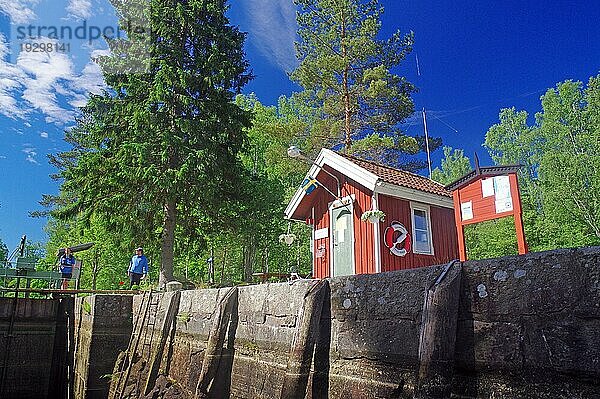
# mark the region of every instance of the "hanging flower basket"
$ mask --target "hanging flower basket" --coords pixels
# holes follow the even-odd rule
[[[384,221],[386,216],[384,212],[380,210],[371,210],[364,212],[361,216],[361,220],[366,221],[368,221],[374,224],[380,222]]]
[[[279,236],[279,241],[280,243],[284,243],[291,246],[296,238],[295,234],[291,233],[284,233]]]

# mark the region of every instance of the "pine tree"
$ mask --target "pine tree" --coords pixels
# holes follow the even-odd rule
[[[389,158],[389,150],[399,150],[413,155],[421,150],[417,139],[404,135],[398,125],[415,111],[411,96],[416,88],[404,78],[393,73],[393,68],[397,67],[412,49],[413,33],[403,35],[399,30],[386,40],[379,39],[383,9],[377,0],[296,0],[299,10],[297,18],[299,26],[296,49],[300,64],[290,75],[304,90],[300,95],[308,105],[313,107],[320,120],[316,125],[313,134],[322,139],[325,146],[343,145],[345,151],[377,159]]]

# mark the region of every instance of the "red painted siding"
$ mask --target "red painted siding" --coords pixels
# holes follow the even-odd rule
[[[361,185],[352,180],[348,179],[342,182],[344,189],[342,195],[345,196],[355,194],[354,211],[354,215],[353,219],[354,225],[355,270],[355,274],[366,274],[375,272],[374,245],[374,228],[372,223],[366,222],[360,219],[361,215],[366,211],[371,209],[372,197],[372,192]]]
[[[386,213],[386,220],[380,226],[382,239],[381,246],[381,262],[383,272],[387,271],[400,270],[439,264],[458,258],[458,248],[453,209],[438,207],[430,205],[430,217],[434,255],[416,254],[411,250],[408,254],[402,257],[392,254],[383,242],[383,235],[385,230],[394,220],[403,224],[412,236],[412,215],[409,201],[399,199],[379,194],[379,208]]]
[[[464,225],[476,223],[501,217],[512,215],[514,211],[510,211],[502,213],[496,213],[495,202],[495,196],[483,197],[481,179],[478,179],[464,187],[459,189],[459,199],[461,203],[472,201],[473,219],[463,222]],[[460,203],[458,209],[460,212]]]
[[[380,249],[382,271],[398,270],[433,265],[447,262],[458,257],[457,239],[454,218],[454,213],[452,209],[430,206],[430,218],[432,226],[432,238],[435,256],[410,253],[403,257],[392,255],[381,240]],[[335,171],[327,169],[339,178],[342,187],[341,194],[343,198],[354,194],[353,214],[355,274],[376,273],[375,259],[375,240],[374,225],[360,220],[362,213],[372,208],[372,192],[356,182]],[[327,229],[327,237],[315,240],[313,258],[314,262],[313,273],[314,278],[323,278],[330,277],[331,250],[330,245],[331,232],[329,206],[335,199],[332,195],[322,188],[318,188],[304,201],[311,200],[310,206],[314,211],[314,230]],[[385,229],[393,221],[398,221],[405,225],[412,236],[412,228],[410,204],[408,201],[379,194],[379,208],[387,214],[385,223],[379,223],[381,238]],[[332,192],[337,194],[337,182],[326,173],[321,171],[316,179]]]
[[[361,221],[360,217],[365,210],[371,209],[371,192],[363,186],[333,170],[327,169],[339,178],[342,187],[341,194],[343,198],[354,194],[355,198],[353,205],[353,214],[355,274],[375,273],[374,249],[374,229],[371,223]],[[330,240],[331,236],[329,206],[336,199],[324,189],[320,188],[312,193],[315,216],[315,230],[328,228],[328,237],[314,241],[314,265],[313,276],[317,278],[330,277]],[[337,184],[333,178],[324,172],[320,172],[316,179],[334,193],[337,192]],[[320,252],[324,249],[324,254],[319,257]]]

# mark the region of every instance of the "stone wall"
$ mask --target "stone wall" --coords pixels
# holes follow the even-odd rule
[[[73,360],[68,351],[68,319],[73,316],[72,300],[67,298],[55,299],[0,298],[0,398],[46,398],[65,397],[68,389],[67,378],[68,363]]]
[[[547,252],[465,263],[457,336],[456,361],[457,368],[456,393],[472,397],[489,397],[600,398],[600,247]]]
[[[75,308],[77,317],[75,324],[76,340],[75,373],[74,384],[75,398],[107,398],[114,366],[120,352],[126,350],[132,333],[132,297],[124,295],[96,295],[76,299]]]
[[[297,315],[307,291],[314,281],[298,281],[292,285],[286,284],[265,284],[239,288],[237,303],[236,316],[231,322],[224,353],[213,389],[214,397],[226,397],[229,393],[232,397],[265,398],[278,397],[285,372],[289,349],[294,335]],[[190,394],[195,392],[204,357],[204,352],[219,301],[226,293],[228,289],[212,290],[186,291],[182,292],[173,349],[173,357],[169,375],[176,381]]]
[[[442,265],[421,269],[329,279],[318,327],[309,333],[317,333],[315,346],[302,349],[297,346],[307,311],[307,296],[318,282],[314,280],[240,287],[225,307],[223,300],[231,289],[182,291],[176,316],[167,321],[166,300],[161,301],[156,318],[146,330],[154,330],[154,336],[168,336],[164,350],[157,352],[157,342],[153,343],[154,353],[159,353],[160,376],[147,384],[153,396],[236,398],[280,398],[284,385],[293,379],[291,361],[309,353],[312,366],[305,397],[313,398],[412,398],[417,384],[421,322],[426,288],[441,274]],[[455,371],[452,386],[453,396],[467,398],[600,398],[600,247],[574,250],[564,250],[464,263],[462,267],[455,359]],[[198,392],[198,380],[213,382]],[[210,342],[219,342],[218,351],[211,352]],[[144,307],[134,306],[134,311],[139,313]],[[151,364],[151,356],[144,363]]]

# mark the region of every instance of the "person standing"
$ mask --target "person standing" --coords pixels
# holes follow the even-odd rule
[[[61,289],[68,289],[68,285],[69,281],[72,277],[73,266],[74,266],[76,261],[72,253],[71,249],[67,247],[64,250],[64,254],[60,258],[60,270],[62,274],[62,284]]]
[[[136,253],[131,259],[128,271],[128,273],[130,280],[130,288],[134,285],[139,285],[141,280],[147,275],[148,271],[148,262],[147,258],[143,254],[143,248],[139,247],[136,249]]]

